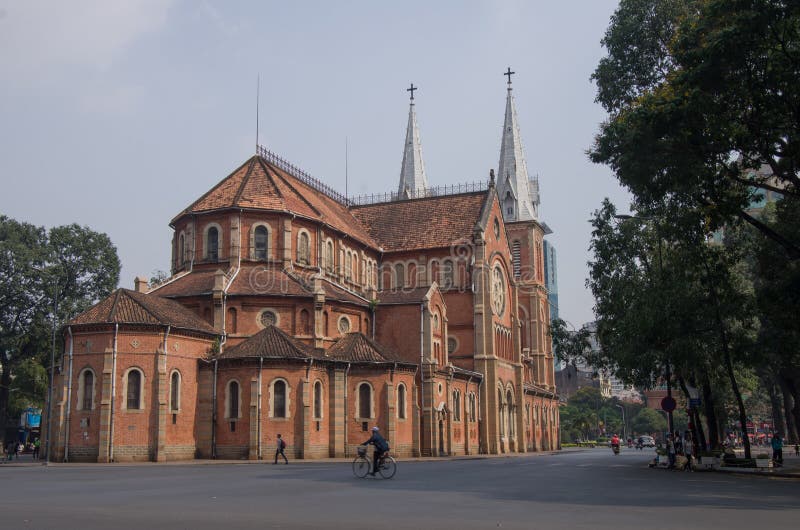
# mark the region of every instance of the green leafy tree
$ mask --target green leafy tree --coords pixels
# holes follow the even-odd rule
[[[655,433],[664,433],[667,429],[667,422],[664,415],[652,409],[644,408],[632,419],[631,426],[635,434],[640,435],[652,435]]]

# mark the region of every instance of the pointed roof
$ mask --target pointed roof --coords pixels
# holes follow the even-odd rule
[[[382,245],[384,251],[406,251],[431,248],[441,248],[459,244],[465,240],[471,239],[475,225],[479,222],[484,203],[491,197],[492,190],[459,194],[437,196],[351,207],[353,214],[366,227],[372,237]]]
[[[538,181],[534,179],[530,181],[520,131],[512,89],[509,81],[499,163],[499,167],[497,179],[497,190],[503,210],[504,219],[508,222],[517,221],[534,220],[538,219],[538,208],[539,202]]]
[[[414,196],[414,191],[428,189],[428,183],[422,153],[422,148],[419,130],[416,119],[415,106],[412,93],[412,97],[410,105],[406,137],[399,184],[398,189],[398,198],[402,199]]]
[[[276,326],[267,326],[262,330],[241,343],[225,350],[216,357],[219,359],[250,358],[293,359],[307,359],[316,357],[314,349],[288,335]]]
[[[277,163],[256,154],[172,219],[172,224],[185,215],[233,208],[238,209],[264,210],[288,212],[325,223],[369,246],[377,246],[365,229],[356,221],[344,203],[334,198],[335,194],[330,190],[322,190],[325,186],[318,182],[316,188],[310,184],[311,178],[306,176],[307,182],[289,172]],[[283,163],[287,168],[289,163]],[[268,154],[279,160],[265,150]]]
[[[394,362],[401,362],[400,357],[393,351],[386,347],[379,344],[361,333],[355,332],[351,333],[347,333],[325,352],[325,356],[330,359],[334,360],[356,362],[375,362],[379,363]]]
[[[214,328],[185,307],[174,301],[157,296],[121,288],[115,291],[86,311],[72,319],[68,324],[72,326],[98,324],[135,324],[168,326],[212,334],[216,334]]]

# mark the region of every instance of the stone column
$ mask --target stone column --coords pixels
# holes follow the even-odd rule
[[[282,242],[283,246],[282,259],[284,268],[290,267],[292,263],[292,219],[288,217],[283,220]]]
[[[302,439],[301,444],[297,444],[301,449],[301,458],[308,458],[311,450],[310,442],[312,415],[313,388],[309,378],[305,378],[302,382],[302,404],[301,402],[302,415],[301,419],[302,423]]]
[[[113,366],[113,350],[107,347],[104,353],[100,405],[100,416],[98,454],[98,462],[103,463],[109,462],[111,438],[110,428],[111,424],[112,390]]]
[[[156,407],[156,433],[154,442],[154,460],[158,462],[162,462],[166,461],[166,430],[168,410],[168,397],[169,393],[166,362],[167,356],[162,347],[159,347],[156,356],[156,386],[154,400]]]
[[[420,428],[421,423],[420,388],[417,384],[413,385],[411,395],[414,396],[412,408],[412,427],[413,431],[412,438],[413,442],[412,455],[418,457],[422,455],[421,449]]]
[[[212,423],[213,401],[213,368],[211,365],[205,366],[201,365],[198,371],[197,410],[197,422],[196,426],[197,438],[196,442],[197,452],[197,456],[201,458],[211,458],[212,454]]]
[[[345,372],[345,367],[335,367],[331,374],[332,378],[331,382],[328,386],[330,391],[329,400],[330,435],[329,452],[331,457],[341,458],[345,456],[345,424],[347,420],[345,408],[346,379]]]
[[[259,423],[258,404],[259,386],[257,377],[252,377],[250,383],[249,425],[249,443],[248,460],[259,460],[258,450],[259,438]]]
[[[390,381],[386,383],[385,390],[387,402],[386,404],[387,422],[387,435],[390,445],[390,446],[397,447],[396,439],[397,441],[396,431],[397,427],[396,412],[396,404],[395,387],[394,382]]]

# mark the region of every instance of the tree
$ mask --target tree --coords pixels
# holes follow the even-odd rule
[[[47,232],[41,228],[0,215],[0,302],[0,365],[0,420],[5,421],[9,418],[9,399],[13,379],[17,390],[31,394],[41,392],[41,370],[32,367],[29,363],[48,364],[49,352],[61,344],[57,341],[56,326],[70,319],[115,288],[119,279],[120,264],[116,251],[108,236],[74,224],[55,228]],[[43,395],[29,395],[31,401],[43,401]],[[33,380],[26,383],[27,374],[32,374]],[[18,370],[21,380],[14,380]]]
[[[634,433],[639,435],[644,434],[653,435],[651,434],[659,432],[664,433],[667,429],[667,423],[663,415],[652,409],[648,408],[643,408],[640,412],[633,417],[631,424]]]
[[[784,227],[770,227],[749,213],[747,207],[758,190],[779,190],[792,202],[800,200],[800,87],[796,81],[800,58],[800,4],[790,0],[623,0],[612,18],[603,43],[609,53],[600,62],[592,78],[598,83],[598,100],[609,113],[609,118],[601,127],[589,156],[595,162],[610,165],[621,183],[631,191],[642,209],[665,203],[674,214],[704,219],[709,229],[716,229],[738,218],[750,223],[794,260],[800,257],[800,241],[786,233]],[[772,170],[768,177],[756,172],[763,165]]]

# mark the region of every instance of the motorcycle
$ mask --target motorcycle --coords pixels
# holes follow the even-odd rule
[[[612,450],[614,454],[614,455],[618,455],[620,451],[620,448],[618,444],[614,444],[616,445],[612,445]]]

